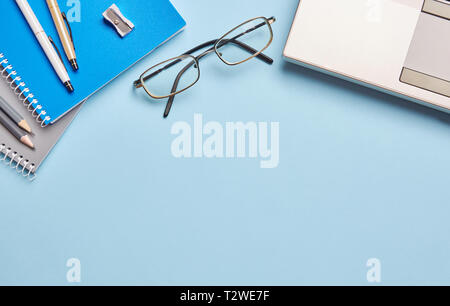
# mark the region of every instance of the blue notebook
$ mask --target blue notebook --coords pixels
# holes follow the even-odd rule
[[[39,103],[34,103],[29,106],[42,105],[42,109],[36,110],[45,124],[53,123],[82,102],[163,43],[184,29],[186,24],[184,20],[168,0],[99,0],[81,1],[80,22],[71,22],[78,63],[80,68],[78,72],[73,71],[65,55],[45,0],[27,0],[48,35],[52,37],[60,51],[75,90],[70,94],[63,85],[50,64],[19,8],[14,0],[3,0],[0,7],[3,12],[9,12],[0,19],[0,24],[2,52],[8,55],[8,59],[20,73],[28,88],[34,95],[33,100],[37,99]],[[122,39],[112,26],[104,20],[102,13],[108,9],[112,4],[116,4],[127,19],[134,23],[135,27],[133,31]],[[58,0],[61,11],[67,12],[66,0]],[[16,80],[19,86],[20,81]]]

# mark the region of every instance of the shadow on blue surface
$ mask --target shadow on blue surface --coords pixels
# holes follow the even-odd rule
[[[377,100],[377,102],[384,103],[396,108],[400,108],[406,111],[432,117],[450,126],[450,115],[444,112],[433,109],[410,101],[381,92],[371,88],[366,87],[335,77],[301,66],[289,62],[285,62],[282,68],[285,73],[290,75],[290,77],[300,77],[307,78],[315,82],[322,82],[329,86],[337,88],[344,88],[356,96],[369,96]]]

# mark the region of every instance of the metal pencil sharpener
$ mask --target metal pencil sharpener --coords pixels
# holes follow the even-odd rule
[[[111,6],[103,13],[103,17],[115,28],[118,33],[122,38],[129,34],[134,28],[135,27],[133,23],[123,15],[119,8],[114,4]]]

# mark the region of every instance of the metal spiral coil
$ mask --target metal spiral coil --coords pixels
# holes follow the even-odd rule
[[[33,172],[36,168],[35,164],[24,158],[24,156],[15,151],[8,147],[4,144],[0,144],[0,162],[2,162],[8,166],[16,170],[20,174],[31,181],[32,181],[36,178],[36,174]]]
[[[9,64],[3,53],[0,53],[0,76],[6,81],[9,86],[32,115],[35,119],[42,127],[46,127],[51,121],[51,116],[46,116],[47,114],[43,107],[30,91],[25,82],[23,82],[21,78],[13,68],[13,66]]]
[[[39,124],[43,127],[47,126],[50,122],[51,118],[49,116],[45,117],[46,113],[42,108],[38,101],[26,86],[22,79],[8,62],[3,53],[0,53],[0,78],[4,79],[13,92],[17,95],[19,99]],[[0,143],[0,162],[2,162],[8,166],[16,170],[18,173],[32,181],[36,178],[36,174],[34,172],[36,169],[36,165],[19,153],[8,147],[4,143]]]

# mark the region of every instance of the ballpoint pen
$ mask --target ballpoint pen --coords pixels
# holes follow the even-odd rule
[[[55,26],[57,29],[59,36],[64,48],[65,53],[74,71],[78,70],[78,67],[75,50],[73,41],[72,32],[66,17],[61,11],[57,2],[57,0],[47,0],[47,4],[51,13]],[[69,26],[69,31],[67,30]]]
[[[40,44],[46,55],[53,67],[58,76],[65,86],[69,92],[73,92],[74,90],[70,80],[69,76],[65,67],[60,57],[52,44],[50,39],[45,32],[33,11],[30,6],[27,0],[16,0],[16,2],[22,12]]]

